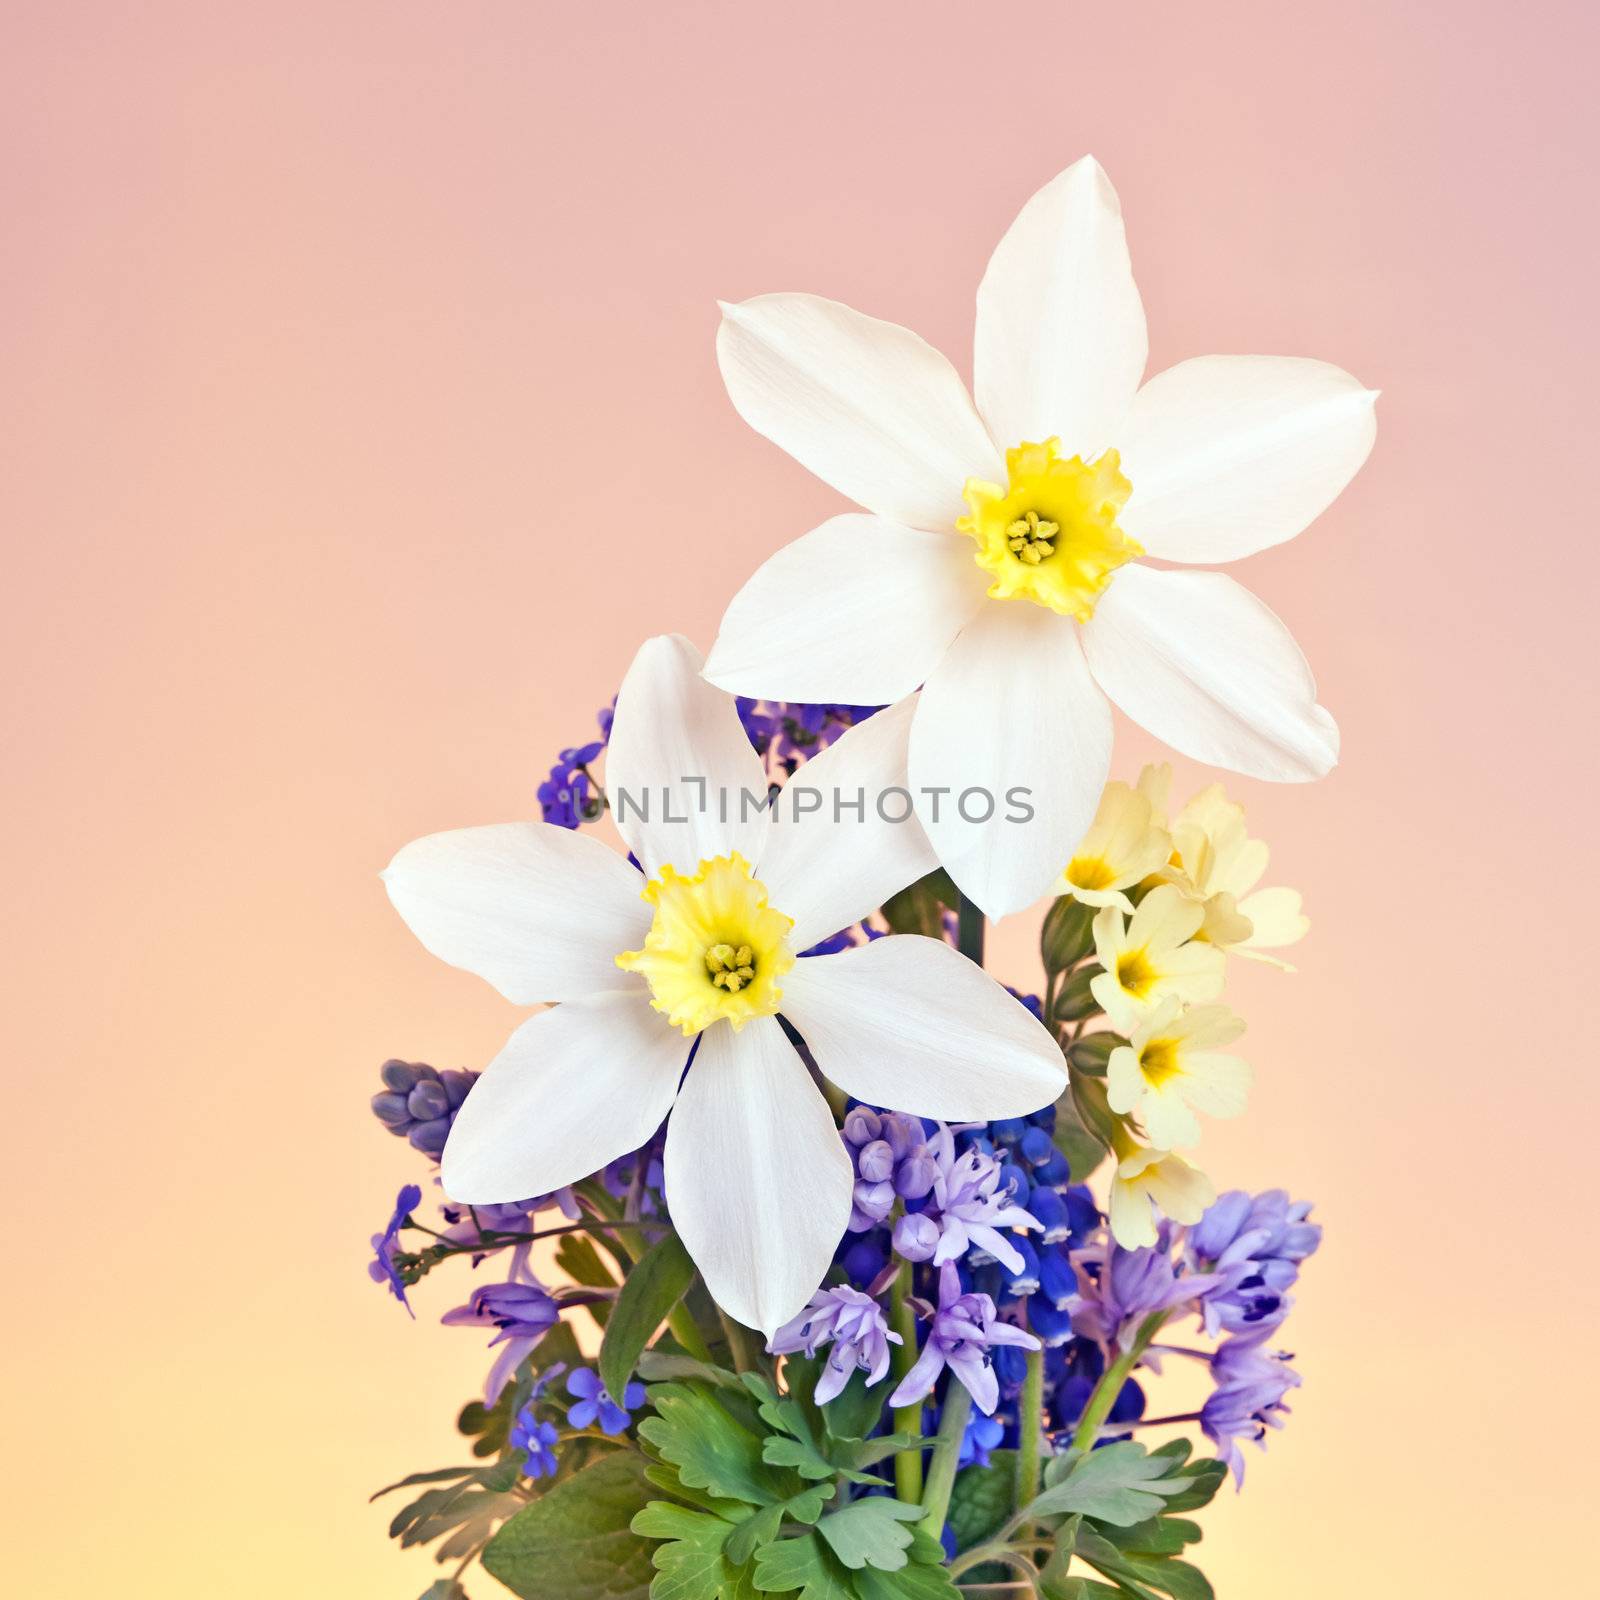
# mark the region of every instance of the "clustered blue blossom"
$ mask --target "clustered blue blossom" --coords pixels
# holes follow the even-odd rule
[[[1226,1194],[1188,1231],[1164,1224],[1156,1247],[1130,1250],[1115,1245],[1088,1187],[1071,1182],[1068,1162],[1054,1140],[1055,1109],[984,1125],[953,1127],[856,1104],[846,1114],[841,1134],[856,1173],[851,1216],[835,1258],[840,1284],[824,1289],[770,1344],[775,1353],[835,1346],[818,1387],[819,1404],[836,1394],[859,1366],[875,1384],[890,1364],[888,1323],[880,1299],[903,1262],[912,1263],[923,1336],[918,1356],[889,1399],[898,1406],[932,1397],[946,1368],[972,1395],[976,1410],[963,1439],[962,1462],[980,1462],[1018,1438],[1016,1406],[1026,1377],[1028,1350],[1041,1350],[1045,1423],[1060,1446],[1071,1436],[1109,1362],[1131,1349],[1147,1326],[1194,1313],[1208,1337],[1224,1336],[1214,1351],[1183,1351],[1207,1362],[1215,1390],[1196,1418],[1237,1476],[1244,1472],[1238,1443],[1282,1424],[1284,1396],[1301,1380],[1267,1341],[1292,1304],[1287,1292],[1321,1237],[1305,1203],[1291,1203],[1283,1191]],[[1114,1400],[1100,1438],[1123,1436],[1146,1414],[1145,1389],[1131,1376]]]
[[[454,1119],[479,1074],[465,1069],[448,1069],[442,1073],[425,1064],[392,1059],[379,1068],[384,1090],[372,1097],[371,1110],[392,1134],[406,1138],[418,1151],[437,1161],[441,1156]]]

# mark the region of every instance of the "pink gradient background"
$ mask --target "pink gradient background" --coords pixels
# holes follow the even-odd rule
[[[1593,9],[1577,3],[1105,5],[132,4],[10,7],[1,50],[0,481],[8,546],[3,595],[6,1242],[4,1587],[27,1596],[406,1596],[434,1569],[387,1546],[371,1487],[457,1455],[450,1422],[484,1366],[476,1337],[437,1327],[452,1286],[424,1286],[413,1325],[365,1279],[365,1239],[417,1162],[364,1109],[385,1055],[481,1065],[514,1020],[488,988],[427,958],[387,907],[375,874],[400,842],[440,827],[523,815],[553,750],[584,737],[643,634],[677,628],[708,644],[724,600],[769,550],[842,506],[732,414],[713,364],[714,298],[804,287],[912,325],[967,365],[973,290],[992,243],[1031,190],[1089,149],[1119,185],[1152,331],[1152,371],[1193,353],[1260,350],[1327,357],[1385,391],[1374,459],[1309,535],[1239,571],[1294,627],[1345,730],[1345,764],[1315,788],[1236,787],[1316,921],[1297,977],[1247,970],[1231,985],[1260,1079],[1250,1117],[1209,1134],[1203,1157],[1223,1185],[1283,1183],[1317,1199],[1329,1242],[1306,1279],[1292,1334],[1306,1379],[1289,1429],[1209,1515],[1202,1557],[1224,1600],[1493,1593],[1541,1559],[1512,1541],[1577,1525],[1593,1427],[1593,1039],[1596,231]],[[1034,918],[999,932],[1001,974],[1027,980]],[[1124,728],[1118,769],[1130,774],[1151,746]]]

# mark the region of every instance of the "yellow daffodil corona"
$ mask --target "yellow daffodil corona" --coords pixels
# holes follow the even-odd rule
[[[976,539],[976,563],[991,575],[989,598],[1024,598],[1086,623],[1116,569],[1145,552],[1117,526],[1117,516],[1132,491],[1130,482],[1121,472],[1118,451],[1109,449],[1087,464],[1080,456],[1062,457],[1057,437],[1041,443],[1024,443],[1006,452],[1008,487],[974,477],[967,480],[962,493],[970,512],[956,521],[956,529]]]
[[[751,1018],[776,1015],[783,996],[778,980],[794,966],[795,957],[787,938],[794,920],[770,906],[766,888],[755,878],[749,862],[736,852],[703,861],[694,876],[682,875],[669,864],[643,888],[642,896],[654,909],[654,917],[642,949],[617,955],[616,966],[645,976],[652,994],[651,1005],[690,1038],[723,1017],[738,1031]]]

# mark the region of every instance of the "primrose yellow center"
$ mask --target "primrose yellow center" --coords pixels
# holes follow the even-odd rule
[[[1128,951],[1119,956],[1117,963],[1117,979],[1123,990],[1139,999],[1147,998],[1160,976],[1148,959],[1143,947]]]
[[[1069,883],[1076,888],[1086,891],[1101,891],[1107,889],[1115,882],[1116,873],[1105,859],[1100,857],[1075,857],[1067,867],[1065,875]]]
[[[1139,1066],[1146,1083],[1152,1088],[1160,1089],[1182,1072],[1177,1041],[1169,1038],[1157,1038],[1149,1041],[1140,1055]]]
[[[1006,452],[1008,486],[970,478],[962,491],[970,513],[958,519],[956,529],[975,538],[977,564],[991,575],[990,598],[1025,599],[1086,622],[1117,567],[1145,552],[1118,527],[1116,518],[1132,492],[1129,480],[1121,473],[1118,452],[1109,449],[1088,464],[1080,457],[1062,458],[1056,437],[1041,443],[1024,443]]]
[[[690,1038],[723,1017],[737,1030],[751,1018],[776,1014],[783,996],[778,980],[794,966],[795,956],[786,940],[794,921],[769,905],[767,892],[743,857],[736,853],[703,861],[694,876],[683,875],[669,864],[644,888],[643,897],[655,910],[642,950],[624,952],[615,957],[618,967],[644,975],[652,993],[651,1005]]]

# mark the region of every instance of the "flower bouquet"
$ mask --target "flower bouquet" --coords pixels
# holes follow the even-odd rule
[[[487,1333],[491,1363],[481,1396],[461,1411],[464,1463],[409,1475],[390,1533],[448,1567],[427,1596],[461,1597],[472,1564],[529,1599],[930,1600],[959,1593],[1195,1600],[1213,1591],[1186,1553],[1202,1536],[1192,1517],[1283,1416],[1297,1377],[1278,1347],[1294,1284],[1321,1231],[1284,1191],[1222,1193],[1186,1157],[1207,1119],[1243,1112],[1252,1073],[1231,1049],[1244,1025],[1220,999],[1231,960],[1272,962],[1307,929],[1297,893],[1263,885],[1268,851],[1219,784],[1173,807],[1168,766],[1111,781],[1111,703],[1184,755],[1262,779],[1312,780],[1334,765],[1338,734],[1284,625],[1230,577],[1193,570],[1292,538],[1331,501],[1371,449],[1374,396],[1339,369],[1304,359],[1189,360],[1142,384],[1146,336],[1117,200],[1101,168],[1085,159],[1033,197],[997,247],[979,290],[973,399],[945,359],[907,330],[806,295],[772,295],[724,308],[717,357],[740,415],[860,505],[775,553],[733,599],[708,658],[675,634],[643,644],[592,742],[563,752],[538,794],[544,820],[462,829],[406,845],[384,873],[391,901],[427,949],[537,1011],[480,1075],[390,1060],[373,1111],[439,1170],[400,1193],[370,1268],[403,1304],[425,1276],[464,1266],[472,1285],[443,1320]],[[1009,991],[984,970],[985,925],[1045,899],[1042,995]],[[609,816],[622,851],[584,830]]]

